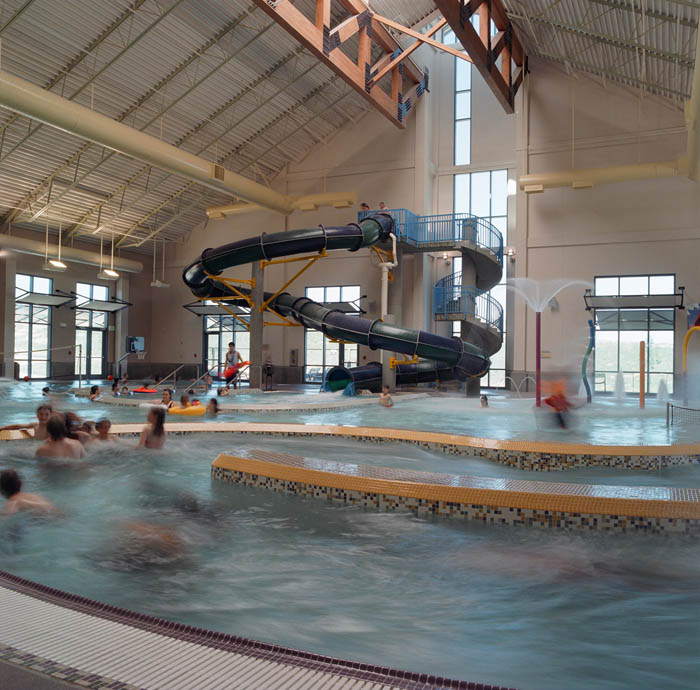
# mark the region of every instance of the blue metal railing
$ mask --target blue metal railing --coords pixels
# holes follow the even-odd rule
[[[503,309],[500,303],[487,293],[483,292],[472,286],[462,286],[462,272],[456,272],[445,277],[436,283],[434,290],[434,314],[439,315],[452,315],[480,320],[502,332],[503,328]]]
[[[466,214],[446,214],[418,216],[405,209],[385,209],[383,212],[391,215],[394,219],[397,238],[416,247],[455,245],[462,242],[470,242],[477,246],[490,250],[501,265],[503,260],[503,241],[501,233],[487,220]],[[359,220],[378,211],[365,211],[358,214]]]

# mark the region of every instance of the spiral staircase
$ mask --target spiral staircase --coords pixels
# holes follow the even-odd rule
[[[393,216],[398,240],[404,253],[421,252],[461,251],[463,270],[446,276],[435,284],[433,292],[433,312],[435,321],[457,321],[461,323],[461,339],[480,347],[490,356],[499,351],[503,340],[503,307],[487,292],[501,281],[503,270],[503,239],[501,234],[489,221],[467,214],[446,214],[418,216],[407,210],[399,208],[383,210]],[[370,212],[360,213],[360,219]]]

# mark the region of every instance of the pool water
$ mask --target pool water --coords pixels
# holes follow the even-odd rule
[[[224,411],[217,417],[217,421],[262,421],[402,428],[460,434],[501,439],[524,439],[600,445],[664,445],[700,441],[700,424],[687,424],[666,428],[665,404],[651,399],[643,411],[632,398],[620,402],[609,398],[600,399],[571,413],[569,430],[557,428],[548,407],[536,409],[532,399],[510,399],[491,396],[489,408],[481,409],[478,400],[455,397],[430,396],[403,400],[398,396],[394,407],[389,409],[376,405],[366,405],[329,411],[300,410],[289,412],[274,412],[262,409],[258,412]],[[51,387],[59,392],[55,399],[60,407],[73,410],[89,420],[107,416],[114,422],[140,422],[145,419],[146,409],[113,405],[103,402],[90,403],[86,398],[77,398],[68,392],[70,385]],[[42,383],[18,383],[0,385],[0,419],[3,424],[17,423],[33,418]],[[309,404],[329,399],[352,400],[328,393],[272,393],[268,394],[243,394],[220,399],[224,403],[249,404],[265,400],[269,405]],[[186,421],[206,423],[213,420],[209,418],[188,417]]]
[[[91,451],[89,470],[51,470],[32,456],[33,442],[2,445],[0,467],[15,466],[25,478],[25,488],[48,497],[66,514],[51,521],[19,515],[0,521],[2,569],[58,588],[161,617],[329,655],[528,690],[659,688],[686,690],[697,685],[697,648],[700,641],[700,551],[687,539],[557,533],[379,513],[210,480],[210,462],[220,450],[243,453],[255,446],[308,455],[309,441],[216,435],[169,436],[165,452],[136,451],[134,439]],[[347,456],[388,465],[401,455],[421,465],[431,454],[404,446],[368,447],[332,439],[312,447],[340,461]],[[167,535],[163,548],[142,539],[143,528]],[[433,456],[433,460],[467,466],[470,459]]]

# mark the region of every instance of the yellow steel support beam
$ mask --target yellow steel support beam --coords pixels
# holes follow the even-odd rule
[[[397,365],[408,364],[416,364],[419,360],[418,356],[414,356],[411,358],[407,358],[397,359],[391,356],[389,362],[391,369],[395,369]]]
[[[247,322],[234,312],[227,306],[223,302],[227,299],[234,299],[232,298],[218,298],[214,299],[208,298],[198,298],[198,300],[202,302],[207,301],[211,301],[216,302],[219,307],[231,315],[235,318],[249,331],[250,329],[249,323]]]
[[[261,261],[260,264],[262,268],[270,265],[290,263],[300,261],[308,262],[288,280],[274,293],[258,307],[261,312],[268,308],[269,304],[290,285],[319,259],[329,256],[324,248],[319,254],[312,256],[307,256],[267,261]]]

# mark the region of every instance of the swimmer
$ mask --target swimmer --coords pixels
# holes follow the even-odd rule
[[[212,385],[212,380],[211,376],[207,374],[206,376],[200,384],[200,390],[205,392],[209,390],[209,389]]]
[[[186,408],[191,407],[189,394],[182,394],[180,398],[180,408]]]
[[[115,436],[110,433],[111,421],[106,418],[102,418],[96,423],[95,428],[97,435],[93,437],[92,441],[110,442],[115,440]]]
[[[37,408],[36,415],[38,421],[25,424],[16,424],[0,427],[0,431],[19,430],[32,429],[34,438],[38,440],[45,440],[49,438],[47,427],[47,423],[53,412],[51,405],[43,404]]]
[[[42,388],[42,396],[49,397],[51,396],[50,388],[47,386],[46,386]]]
[[[56,413],[57,416],[61,416],[64,420],[66,429],[66,438],[76,440],[84,444],[90,440],[92,432],[91,423],[87,422],[88,426],[85,428],[86,423],[74,412],[68,411],[64,413]]]
[[[170,389],[164,389],[162,393],[161,405],[162,405],[169,409],[169,408],[173,407],[175,403],[172,399],[172,393]]]
[[[64,458],[80,459],[85,457],[85,451],[80,441],[68,437],[68,432],[64,418],[58,415],[51,416],[46,425],[49,439],[37,449],[35,454],[37,457]]]
[[[489,405],[488,400],[488,396],[484,394],[483,393],[480,397],[480,404],[482,408],[487,408]]]
[[[389,391],[389,386],[383,385],[379,400],[381,405],[388,408],[393,407],[393,401]]]
[[[94,401],[98,400],[101,395],[100,389],[98,385],[93,385],[90,389],[89,399],[90,401]]]
[[[230,388],[228,385],[218,389],[217,394],[217,395],[222,396],[226,396],[230,395]]]
[[[151,407],[148,413],[147,418],[148,424],[142,430],[137,448],[161,449],[164,446],[166,434],[164,427],[165,411],[162,407]]]
[[[121,389],[120,394],[121,396],[125,396],[129,395],[129,390],[127,386],[125,384]]]
[[[111,392],[112,396],[117,397],[119,397],[119,386],[118,382],[114,382],[111,388]]]
[[[23,510],[28,510],[43,513],[51,513],[56,512],[56,508],[50,502],[39,495],[21,491],[22,481],[18,473],[13,469],[5,469],[0,474],[0,492],[7,500],[1,515],[11,515]]]
[[[217,402],[216,398],[211,398],[207,405],[207,414],[214,417],[218,414],[219,410],[218,402]]]

